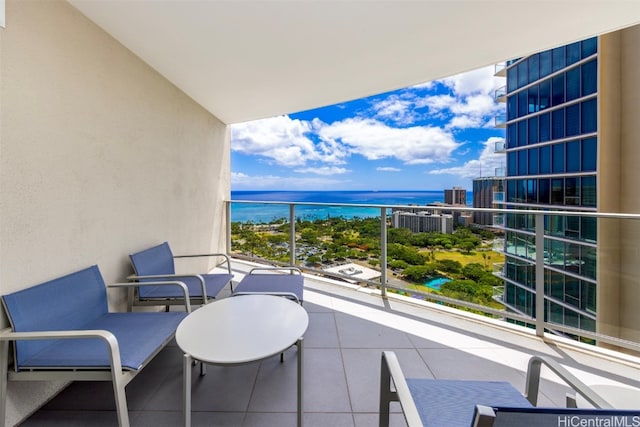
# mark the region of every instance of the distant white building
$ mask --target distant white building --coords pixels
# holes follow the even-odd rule
[[[394,211],[392,215],[392,226],[395,228],[409,228],[413,233],[424,232],[439,232],[448,234],[453,233],[454,220],[453,215],[445,214],[440,215],[431,213],[426,211],[411,213],[413,212]]]
[[[381,277],[381,273],[378,271],[353,263],[349,263],[341,265],[323,269],[325,271],[329,273],[338,274],[342,276],[348,276],[354,280],[348,280],[354,282],[364,280],[373,280],[377,279]]]

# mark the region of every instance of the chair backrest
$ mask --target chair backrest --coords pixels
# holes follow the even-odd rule
[[[97,265],[90,267],[17,292],[2,296],[2,301],[13,330],[17,332],[62,330],[77,329],[108,312],[106,285]],[[17,366],[50,343],[45,340],[36,340],[32,341],[17,341],[15,350]]]
[[[477,405],[474,417],[471,427],[516,427],[525,426],[529,427],[590,426],[640,426],[640,401],[639,410],[633,410],[570,408],[543,408],[539,407],[525,408],[489,407]]]
[[[136,253],[130,254],[130,259],[136,275],[140,276],[170,274],[175,274],[175,271],[173,255],[168,243],[166,242]]]

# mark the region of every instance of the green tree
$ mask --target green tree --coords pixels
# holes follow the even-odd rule
[[[446,259],[442,259],[435,262],[438,270],[445,272],[453,273],[457,273],[461,271],[462,266],[460,262],[454,260]]]
[[[475,263],[471,263],[464,266],[461,271],[464,276],[472,280],[477,281],[486,274],[486,272],[481,264]]]
[[[433,265],[421,265],[419,266],[410,266],[403,271],[403,276],[414,282],[421,282],[437,273]]]
[[[402,260],[391,260],[388,264],[389,267],[395,269],[403,269],[403,270],[409,267],[409,264],[406,262]]]

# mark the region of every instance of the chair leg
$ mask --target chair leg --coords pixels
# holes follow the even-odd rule
[[[129,421],[127,404],[126,400],[125,385],[122,379],[122,372],[113,372],[112,375],[113,380],[112,380],[118,420],[119,427],[129,427]]]
[[[381,365],[379,406],[379,427],[389,427],[390,417],[390,404],[393,394],[390,389],[391,385],[391,375],[383,353]]]
[[[280,355],[280,363],[283,363],[284,361],[284,353],[283,351]]]
[[[9,341],[1,341],[0,344],[0,427],[5,427],[6,411],[7,390],[8,372],[8,351]]]

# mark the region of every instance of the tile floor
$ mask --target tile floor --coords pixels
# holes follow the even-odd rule
[[[311,319],[304,340],[304,422],[306,427],[370,427],[378,424],[378,407],[380,356],[383,350],[394,350],[407,377],[507,380],[523,391],[528,357],[533,354],[545,354],[554,357],[587,383],[618,383],[640,388],[640,369],[603,358],[589,352],[582,352],[543,342],[527,333],[520,333],[435,309],[430,309],[390,299],[385,301],[375,295],[324,280],[306,279],[304,306]],[[193,367],[192,426],[286,427],[296,425],[296,347],[286,351],[283,364],[277,356],[258,363],[231,367],[209,366],[205,377],[199,376],[199,368]],[[177,426],[182,424],[182,352],[174,343],[160,353],[126,388],[132,426]],[[110,382],[75,382],[24,422],[24,426],[109,426],[117,424]],[[563,406],[567,389],[553,375],[544,371],[539,406]],[[391,426],[406,425],[397,405],[393,406]]]

